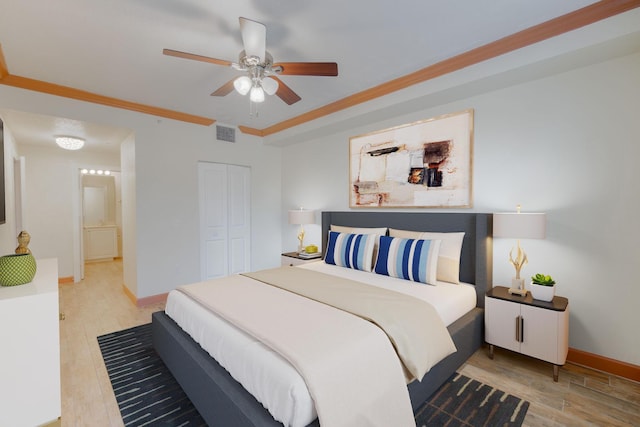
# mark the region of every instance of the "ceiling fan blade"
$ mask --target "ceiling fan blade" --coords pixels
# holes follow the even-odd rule
[[[234,80],[236,79],[233,79],[229,81],[212,93],[211,92],[211,96],[225,96],[227,95],[234,90]]]
[[[285,75],[302,75],[325,76],[338,76],[338,65],[334,62],[281,62],[273,65],[274,67],[278,66],[282,67],[282,71],[278,74]]]
[[[230,61],[213,58],[199,55],[190,53],[183,52],[170,49],[163,49],[163,54],[165,55],[194,60],[204,62],[211,63],[224,66],[231,66],[232,62]]]
[[[263,62],[265,58],[266,44],[266,28],[264,24],[246,18],[240,17],[239,19],[245,53],[248,57],[253,56],[260,58],[260,62]]]
[[[282,99],[286,104],[291,105],[301,100],[301,97],[298,95],[289,87],[283,82],[275,76],[269,76],[278,82],[278,88],[275,94]]]

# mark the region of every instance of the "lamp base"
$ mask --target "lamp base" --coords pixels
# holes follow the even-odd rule
[[[517,295],[522,296],[526,296],[527,292],[527,291],[524,286],[524,279],[520,279],[512,278],[511,288],[508,289],[508,293]]]

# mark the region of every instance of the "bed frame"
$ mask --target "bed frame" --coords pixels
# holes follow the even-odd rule
[[[452,324],[448,328],[458,351],[435,365],[420,382],[414,381],[408,387],[414,412],[480,347],[483,341],[484,308],[484,295],[492,286],[492,215],[481,213],[414,213],[349,211],[345,212],[322,212],[323,248],[326,248],[327,232],[332,224],[356,227],[385,227],[418,231],[465,232],[461,255],[460,278],[463,282],[476,284],[477,307]],[[164,312],[157,312],[152,315],[152,334],[154,347],[209,426],[283,426],[275,421],[266,409],[234,379]],[[317,418],[309,427],[319,425]]]

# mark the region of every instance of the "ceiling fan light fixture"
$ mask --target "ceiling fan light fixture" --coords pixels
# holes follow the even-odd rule
[[[64,149],[69,150],[79,150],[84,146],[85,140],[80,138],[67,136],[58,136],[54,138],[57,145]]]
[[[274,79],[270,77],[267,77],[262,80],[262,87],[265,93],[269,95],[274,95],[277,91],[279,86],[278,82]]]
[[[242,95],[244,95],[248,94],[252,87],[252,83],[251,79],[247,76],[242,76],[235,79],[233,84],[236,91]]]
[[[251,102],[258,103],[264,102],[265,98],[265,92],[262,87],[256,85],[251,88],[250,93],[250,98]]]

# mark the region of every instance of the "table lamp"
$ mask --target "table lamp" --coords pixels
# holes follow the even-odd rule
[[[543,213],[522,213],[519,204],[516,212],[508,213],[493,213],[493,237],[498,238],[508,238],[517,239],[517,254],[515,258],[513,256],[513,247],[509,254],[509,260],[515,269],[515,276],[512,280],[511,287],[508,293],[525,296],[527,292],[525,288],[524,279],[520,278],[520,273],[523,266],[529,262],[526,254],[520,245],[520,239],[544,239],[546,232],[546,215]]]
[[[296,210],[289,210],[288,215],[288,220],[289,224],[300,225],[300,230],[297,237],[299,241],[298,249],[298,253],[304,252],[304,246],[303,242],[305,233],[304,230],[303,225],[307,224],[311,224],[315,222],[315,212],[312,210],[306,210],[301,208]]]

